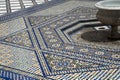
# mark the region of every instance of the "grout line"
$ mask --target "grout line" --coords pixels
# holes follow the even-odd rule
[[[11,0],[6,0],[6,7],[7,13],[11,13],[10,1]]]
[[[22,0],[19,0],[19,2],[22,10],[23,9],[25,8],[24,4]]]
[[[37,2],[35,0],[31,0],[33,4],[33,5],[37,5]]]

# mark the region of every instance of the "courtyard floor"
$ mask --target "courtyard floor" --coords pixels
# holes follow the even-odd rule
[[[120,80],[120,40],[110,40],[106,37],[111,34],[110,33],[111,26],[105,25],[98,21],[96,17],[97,9],[94,4],[100,0],[42,0],[0,0],[0,80],[108,80]],[[120,27],[119,30],[120,32]]]

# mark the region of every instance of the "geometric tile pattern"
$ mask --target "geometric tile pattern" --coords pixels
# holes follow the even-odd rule
[[[33,51],[31,51],[19,48],[14,47],[1,44],[0,45],[0,56],[1,54],[0,59],[0,64],[4,66],[6,66],[17,69],[21,70],[35,74],[41,74],[41,73],[40,69],[39,64],[36,58],[36,53]]]
[[[80,23],[81,22],[86,20],[86,17],[88,20],[87,20],[90,25],[89,19],[94,20],[94,16],[92,16],[88,18],[87,14],[83,14],[85,13],[78,15],[74,15],[74,14],[69,16],[69,15],[62,17],[62,18],[47,24],[41,27],[41,25],[39,28],[39,24],[35,29],[34,27],[34,32],[38,40],[40,49],[44,50],[47,52],[43,52],[44,60],[46,62],[42,63],[43,67],[44,70],[46,75],[55,75],[69,73],[73,73],[82,71],[86,71],[86,70],[83,69],[77,66],[77,70],[76,67],[73,68],[70,64],[74,65],[75,66],[77,61],[75,61],[76,59],[80,60],[81,61],[86,61],[84,62],[91,61],[88,63],[101,64],[103,66],[95,69],[92,66],[92,69],[88,68],[87,67],[87,71],[90,71],[100,69],[107,69],[118,68],[120,66],[119,62],[120,58],[119,53],[120,51],[118,47],[118,49],[112,48],[106,48],[102,46],[93,45],[84,43],[75,44],[72,42],[68,42],[63,40],[67,37],[63,37],[64,35],[61,36],[63,30],[68,29],[70,26],[69,22],[70,23],[71,23],[75,21]],[[67,24],[69,25],[64,27],[66,28],[60,28],[64,26],[62,25],[67,25]],[[54,58],[51,59],[50,56],[54,57]],[[66,70],[65,66],[68,68],[66,72]],[[55,56],[59,56],[55,58],[54,60]],[[74,58],[72,60],[71,61],[71,58]],[[73,62],[73,61],[74,59],[75,62]],[[70,67],[69,69],[68,64]],[[51,52],[51,53],[49,52],[50,50]],[[103,67],[104,64],[105,67]],[[68,57],[70,58],[65,58]],[[78,7],[77,9],[79,9]],[[93,14],[92,12],[91,14]],[[44,65],[45,64],[47,65]]]
[[[106,47],[113,48],[114,45],[114,48],[118,49],[119,49],[120,41],[118,40],[112,40],[108,39],[108,37],[110,34],[110,28],[107,26],[106,25],[107,29],[100,30],[96,31],[93,27],[88,27],[84,29],[80,29],[77,33],[77,30],[76,33],[72,33],[67,35],[70,36],[72,41],[77,44],[78,43],[82,42],[90,44],[89,43],[89,42],[94,45],[100,45],[104,47]],[[98,25],[98,27],[103,27],[100,25]]]
[[[55,18],[53,17],[57,17],[52,15],[50,16],[29,16],[29,20],[31,24],[31,26],[36,26],[38,23],[40,26],[40,23],[43,23],[49,20]]]
[[[26,28],[25,23],[23,18],[19,18],[14,20],[6,22],[0,24],[0,37],[2,37],[6,36],[10,34],[18,31]]]
[[[60,29],[69,40],[69,41],[74,43],[75,44],[82,43],[80,42],[84,43],[96,45],[100,45],[105,47],[109,47],[113,48],[113,47],[114,46],[114,48],[118,48],[119,48],[120,42],[119,40],[114,41],[109,39],[108,38],[109,34],[110,36],[110,26],[105,26],[102,24],[97,20],[93,21],[91,20],[87,21],[89,20],[84,20],[79,23],[73,26],[71,25],[69,26],[70,28],[66,30],[64,29],[67,27],[61,27]],[[110,45],[114,45],[113,46],[112,46]]]
[[[77,59],[73,58],[74,59],[66,57],[52,54],[48,54],[50,53],[46,54],[44,52],[44,56],[46,60],[46,63],[48,63],[50,71],[52,72],[56,72],[57,74],[62,73],[64,72],[62,71],[66,71],[63,73],[67,72],[65,73],[76,72],[74,71],[79,72],[80,69],[81,72],[84,71],[96,70],[96,67],[99,67],[99,70],[101,66],[101,68],[104,67],[108,66],[109,65],[105,65],[100,63],[94,63],[96,62],[92,63],[88,61],[86,61],[79,59],[81,60]]]
[[[108,79],[115,80],[119,80],[120,79],[119,72],[120,74],[120,69],[110,69],[108,70],[100,70],[96,71],[84,72],[76,73],[72,74],[68,74],[53,76],[51,76],[51,78],[59,80],[64,80],[62,79],[69,80],[90,80],[88,79],[93,80],[100,80],[98,79],[104,80]]]
[[[24,31],[26,32],[21,32],[14,35],[7,36],[4,40],[1,40],[7,43],[16,44],[22,46],[28,47],[32,48],[33,46],[30,39],[28,31]]]
[[[76,15],[80,14],[84,16],[85,14],[87,18],[88,17],[95,17],[96,11],[99,11],[95,8],[87,7],[80,6],[82,7],[78,7],[74,9],[72,9],[72,10],[67,12],[67,14],[72,15]]]
[[[94,26],[95,27],[100,26],[105,26],[109,27],[108,32],[110,28],[109,26],[101,24],[95,17],[97,10],[96,8],[92,8],[80,6],[64,13],[59,15],[49,15],[45,16],[41,15],[37,15],[33,14],[32,16],[22,16],[6,22],[0,23],[0,57],[0,79],[27,80],[61,80],[84,80],[88,79],[92,80],[101,79],[108,79],[119,80],[120,78],[120,49],[119,45],[116,47],[104,46],[100,44],[101,43],[97,44],[95,42],[87,41],[83,38],[79,36],[79,42],[78,42],[73,38],[77,38],[74,36],[77,35],[81,36],[85,31],[87,32],[91,30],[94,32],[94,31],[99,32],[99,30],[95,30]],[[19,0],[21,8],[29,7],[29,6],[37,4],[37,0],[28,0],[30,1],[23,0]],[[13,3],[12,0],[8,0],[6,1],[9,6],[6,8],[11,8],[10,4],[14,5],[14,1]],[[114,46],[114,44],[110,44],[106,42],[109,46],[110,45]],[[115,42],[119,44],[119,40]],[[14,11],[14,7],[12,7],[13,12]],[[23,3],[26,6],[22,6]],[[8,10],[9,13],[12,10]],[[15,4],[17,3],[16,1]],[[31,4],[26,4],[29,3]],[[30,11],[33,12],[35,11]]]
[[[34,6],[45,3],[45,2],[52,1],[50,0],[8,0],[4,1],[6,0],[1,0],[0,3],[0,16],[5,14],[13,12],[18,11],[22,9],[28,8]]]
[[[10,20],[14,18],[16,19],[16,17],[18,17],[18,16],[23,16],[27,14],[28,15],[28,14],[31,14],[35,12],[44,10],[52,6],[56,5],[56,4],[60,4],[67,1],[67,0],[46,0],[44,1],[42,0],[42,1],[41,0],[32,0],[32,3],[30,4],[31,0],[24,0],[25,3],[26,3],[27,8],[25,8],[25,5],[24,5],[23,0],[19,0],[20,1],[21,9],[18,9],[19,7],[17,5],[19,5],[18,3],[20,2],[14,2],[14,1],[17,1],[15,0],[13,1],[14,6],[13,5],[14,9],[13,9],[13,12],[12,13],[10,8],[12,7],[10,6],[11,5],[10,2],[9,2],[10,0],[6,0],[5,4],[9,5],[7,6],[7,13],[6,13],[6,7],[4,7],[4,6],[6,6],[6,5],[3,4],[4,3],[4,1],[1,1],[2,4],[0,4],[0,8],[2,8],[3,9],[3,7],[5,8],[5,10],[4,10],[3,11],[1,10],[0,14],[2,15],[0,16],[0,22],[4,22],[4,21],[7,21]],[[5,12],[5,13],[1,13],[1,12]],[[38,2],[36,3],[36,2]],[[37,4],[37,3],[39,3]],[[33,4],[31,5],[31,4]],[[3,5],[3,7],[2,6]],[[12,0],[11,0],[12,1]],[[2,3],[3,2],[3,3]]]
[[[1,78],[0,79],[1,80],[38,80],[38,79],[27,76],[26,76],[19,74],[14,73],[7,70],[0,69],[0,77],[3,77]],[[10,78],[8,78],[9,75]]]

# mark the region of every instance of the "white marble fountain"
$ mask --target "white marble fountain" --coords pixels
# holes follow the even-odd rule
[[[119,40],[120,38],[120,33],[118,32],[118,28],[120,25],[120,0],[105,0],[101,1],[95,4],[95,5],[98,9],[98,11],[96,15],[99,21],[100,21],[104,24],[111,25],[111,36],[110,34],[109,39],[113,39],[117,40],[115,39]]]

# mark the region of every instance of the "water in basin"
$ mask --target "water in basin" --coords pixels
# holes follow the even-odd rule
[[[120,7],[120,1],[107,1],[101,4],[104,6],[105,7]]]

